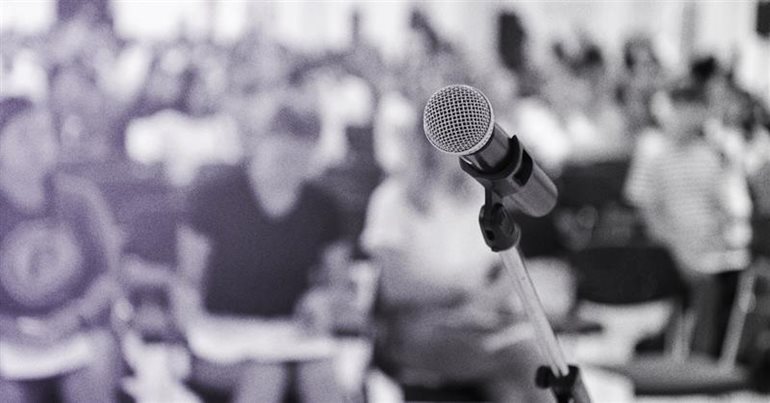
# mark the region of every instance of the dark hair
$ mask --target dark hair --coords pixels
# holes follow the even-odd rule
[[[565,65],[570,65],[571,61],[570,62],[571,57],[569,56],[564,44],[561,42],[555,42],[551,44],[551,51],[556,60],[560,62]]]
[[[721,72],[721,68],[717,59],[713,56],[706,56],[693,60],[690,65],[690,74],[693,80],[697,81],[699,83],[704,83],[708,82],[715,77]]]
[[[600,48],[596,45],[592,43],[587,43],[581,44],[581,48],[575,53],[570,53],[562,42],[556,42],[551,45],[551,51],[558,61],[568,68],[571,73],[581,76],[605,69],[605,58]]]
[[[196,66],[187,66],[180,74],[178,78],[180,81],[180,92],[173,105],[173,109],[186,114],[193,114],[190,105],[194,87],[202,80],[202,71]]]
[[[410,28],[423,34],[428,43],[429,53],[431,54],[435,54],[447,47],[443,42],[425,14],[419,10],[416,9],[412,11],[410,18]]]
[[[34,108],[34,105],[32,101],[26,98],[20,97],[10,97],[12,98],[7,98],[0,101],[0,134],[4,131],[7,125],[16,117]]]
[[[623,63],[626,69],[630,71],[634,71],[638,65],[639,61],[637,58],[637,52],[645,52],[649,54],[652,63],[656,68],[661,66],[653,46],[647,37],[636,37],[630,39],[625,43],[623,51]]]
[[[577,62],[577,66],[578,70],[584,70],[603,69],[605,65],[604,57],[601,50],[597,45],[593,44],[588,44],[583,50],[581,55]]]
[[[270,135],[282,134],[287,133],[296,138],[316,141],[320,137],[321,127],[321,122],[317,112],[311,109],[288,106],[284,105],[278,109],[271,119],[270,129]]]
[[[750,132],[757,126],[763,126],[768,127],[770,123],[770,117],[767,110],[764,107],[760,99],[754,95],[742,89],[736,89],[735,94],[736,98],[735,102],[739,102],[742,107],[741,109],[743,113],[738,123],[745,132]]]
[[[695,103],[704,105],[708,103],[708,98],[705,87],[700,83],[687,80],[675,84],[669,91],[669,95],[672,101],[676,102]]]

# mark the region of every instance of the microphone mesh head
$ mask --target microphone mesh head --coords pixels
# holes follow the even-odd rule
[[[492,135],[493,129],[493,112],[489,102],[482,92],[472,87],[464,85],[450,85],[439,90],[430,97],[424,110],[423,123],[425,135],[433,146],[444,152],[457,155],[465,155],[474,153],[484,146]]]

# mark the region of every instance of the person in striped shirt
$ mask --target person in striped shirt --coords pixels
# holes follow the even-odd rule
[[[669,91],[665,111],[662,117],[663,133],[655,138],[655,146],[637,150],[626,184],[625,193],[628,200],[639,209],[651,238],[664,245],[671,251],[690,290],[689,301],[695,320],[692,344],[693,350],[713,355],[719,354],[719,348],[737,283],[737,272],[748,264],[748,254],[745,249],[732,246],[724,234],[736,217],[731,201],[739,189],[730,186],[729,170],[721,155],[707,140],[704,134],[704,126],[709,116],[708,98],[702,86],[688,82],[682,82]]]

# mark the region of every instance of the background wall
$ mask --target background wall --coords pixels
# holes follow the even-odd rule
[[[457,45],[472,55],[476,64],[486,64],[496,60],[496,15],[502,11],[514,11],[520,15],[527,28],[534,57],[543,57],[552,41],[574,42],[578,33],[583,33],[597,42],[608,52],[618,52],[627,35],[639,32],[651,33],[665,63],[674,69],[690,54],[712,53],[724,62],[734,61],[740,81],[770,100],[770,40],[761,40],[755,31],[757,0],[707,1],[544,1],[426,2],[418,1],[356,2],[351,0],[296,2],[261,2],[220,0],[204,1],[146,1],[112,0],[116,28],[123,36],[143,40],[156,40],[183,35],[195,38],[205,36],[224,42],[232,41],[248,29],[256,29],[290,46],[312,52],[345,48],[350,42],[351,16],[356,10],[362,14],[362,37],[380,48],[388,60],[398,60],[402,55],[410,10],[414,7],[424,8],[438,28]],[[51,0],[4,0],[0,17],[0,31],[16,27],[23,32],[45,31],[55,19],[55,2]]]

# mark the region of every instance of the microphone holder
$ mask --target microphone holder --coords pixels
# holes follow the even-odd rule
[[[516,203],[509,197],[502,197],[494,190],[496,186],[487,186],[490,182],[485,181],[484,174],[474,169],[469,164],[462,162],[463,169],[485,186],[485,204],[481,208],[479,220],[483,236],[488,246],[501,257],[506,268],[514,280],[515,291],[520,295],[529,319],[535,329],[539,347],[548,364],[541,366],[536,373],[535,380],[537,386],[544,389],[551,389],[558,403],[590,403],[591,400],[583,383],[578,366],[568,365],[557,339],[548,321],[539,298],[517,247],[520,237],[520,229],[511,216],[516,209]]]

